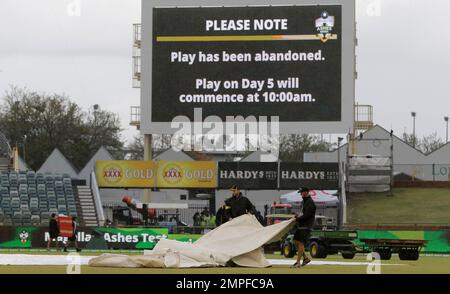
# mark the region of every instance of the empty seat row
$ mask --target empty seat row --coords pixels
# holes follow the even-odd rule
[[[69,175],[56,175],[36,173],[29,171],[20,173],[12,172],[2,172],[0,175],[0,224],[6,225],[10,224],[15,225],[21,224],[28,225],[28,224],[35,225],[48,223],[49,216],[51,213],[77,216],[77,211],[74,193],[72,186],[72,182]]]

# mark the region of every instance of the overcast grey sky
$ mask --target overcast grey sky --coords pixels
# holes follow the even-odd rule
[[[129,125],[129,105],[139,105],[139,90],[131,87],[132,24],[140,21],[140,0],[0,0],[0,96],[4,93],[9,84],[23,86],[39,91],[64,93],[86,109],[94,104],[119,114],[124,128],[123,139],[129,139],[138,132]],[[374,105],[374,121],[388,129],[393,128],[398,135],[405,130],[412,132],[411,111],[417,111],[417,132],[420,136],[437,131],[440,136],[445,138],[445,125],[443,117],[450,114],[450,76],[447,71],[450,67],[450,38],[448,34],[450,23],[450,0],[357,0],[357,31],[359,42],[357,50],[357,68],[359,75],[356,85],[356,102]],[[80,3],[79,17],[76,9],[68,9],[72,3]]]

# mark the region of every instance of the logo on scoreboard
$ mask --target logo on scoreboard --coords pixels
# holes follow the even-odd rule
[[[316,19],[316,26],[318,33],[317,37],[318,36],[323,43],[327,42],[332,36],[332,31],[335,25],[335,17],[328,14],[330,13],[323,11],[320,18]]]

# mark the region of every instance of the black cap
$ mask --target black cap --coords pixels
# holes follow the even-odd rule
[[[234,185],[228,190],[240,190],[240,186],[236,185]]]
[[[299,189],[298,192],[299,193],[305,192],[309,192],[310,191],[309,188],[305,187],[303,187]]]

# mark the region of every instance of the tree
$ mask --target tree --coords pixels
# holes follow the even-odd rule
[[[412,134],[404,133],[403,132],[402,138],[404,142],[411,146],[416,146],[414,147],[420,150],[420,146],[421,144],[420,139],[416,136]]]
[[[423,152],[427,154],[435,151],[440,148],[444,145],[444,141],[439,137],[438,136],[436,132],[426,136],[425,135],[421,141],[421,145],[420,146]]]
[[[444,141],[439,137],[438,136],[436,132],[429,135],[425,135],[422,139],[420,139],[411,134],[403,133],[403,140],[408,144],[412,146],[413,146],[415,141],[415,148],[426,154],[431,153],[442,147],[444,145]]]
[[[128,154],[127,158],[131,160],[143,160],[144,158],[144,137],[141,135],[136,135],[133,139],[133,141],[127,145],[126,149]]]
[[[152,140],[153,146],[153,151],[158,152],[164,151],[170,148],[171,148],[171,141],[173,136],[170,134],[161,134],[159,135],[153,135],[153,142]]]
[[[60,150],[76,168],[81,169],[94,153],[102,146],[112,149],[121,148],[123,144],[120,139],[120,121],[116,114],[101,110],[94,113],[86,113],[75,103],[70,101],[67,96],[55,94],[38,93],[24,88],[12,87],[5,93],[4,101],[0,109],[0,128],[13,146],[18,146],[24,159],[32,169],[37,170],[56,147]]]
[[[127,148],[128,159],[133,160],[143,160],[144,156],[144,135],[138,135],[134,137],[132,142],[127,145],[126,150]],[[157,134],[152,136],[152,145],[153,157],[162,152],[163,152],[171,147],[171,143],[172,135],[168,134]]]
[[[330,143],[321,140],[319,136],[309,135],[305,134],[303,135],[285,135],[281,137],[280,144],[280,148],[279,157],[281,161],[303,162],[303,156],[305,152],[325,152],[330,150],[334,146]]]
[[[83,112],[83,119],[80,126],[79,141],[75,144],[69,144],[64,150],[63,154],[79,169],[83,167],[86,163],[95,153],[99,148],[103,146],[109,150],[117,158],[123,158],[123,143],[120,137],[121,128],[120,127],[120,120],[117,114],[102,109],[98,109],[93,111]]]

